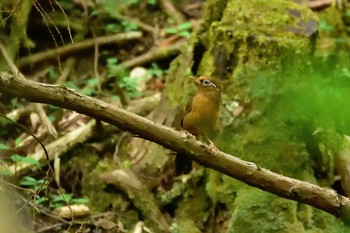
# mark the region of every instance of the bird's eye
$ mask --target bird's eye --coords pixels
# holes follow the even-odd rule
[[[213,84],[212,83],[211,81],[206,79],[206,80],[203,81],[203,85],[205,86],[209,86]]]

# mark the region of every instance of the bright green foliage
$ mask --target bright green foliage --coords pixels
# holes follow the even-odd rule
[[[20,185],[25,187],[31,190],[36,193],[35,198],[35,204],[39,206],[43,206],[47,203],[49,203],[49,207],[54,208],[65,206],[68,204],[81,204],[86,203],[89,201],[85,198],[74,198],[73,194],[59,194],[51,196],[41,196],[41,193],[46,190],[46,186],[44,185],[45,181],[45,180],[42,179],[38,180],[34,178],[29,176],[26,176],[21,180]]]
[[[16,138],[15,142],[15,146],[18,147],[22,141],[22,139],[20,138]]]
[[[118,85],[126,91],[126,95],[130,97],[140,96],[143,93],[140,93],[137,89],[137,79],[135,78],[130,78],[130,71],[126,69],[125,69],[118,63],[118,59],[116,58],[108,58],[106,68],[107,66],[107,77],[110,78],[117,78],[118,80]],[[137,77],[142,79],[146,79],[150,77],[161,77],[163,76],[165,71],[160,68],[156,63],[152,63],[150,68],[145,73],[144,77]]]
[[[147,76],[154,77],[152,76],[157,77],[158,77],[158,78],[163,76],[164,75],[164,71],[155,63],[152,63],[150,68],[147,70],[146,75]]]
[[[0,143],[0,150],[7,150],[10,148],[5,144]]]
[[[322,31],[332,31],[334,30],[334,26],[330,24],[324,19],[322,19],[321,21],[320,19],[319,26],[319,30]]]
[[[34,200],[35,205],[40,206],[44,206],[44,202],[45,204],[48,200],[49,199],[45,196],[41,196],[42,192],[46,190],[45,182],[46,181],[42,179],[38,180],[34,178],[29,176],[26,176],[21,180],[20,185],[25,187],[31,190],[35,193]]]
[[[156,5],[157,1],[158,0],[147,0],[147,3],[151,5]]]
[[[39,166],[40,166],[38,162],[38,161],[35,160],[35,159],[28,157],[21,156],[17,154],[15,154],[10,157],[13,161],[17,163],[18,162],[20,162],[34,165]]]
[[[45,184],[43,183],[46,181],[42,179],[38,180],[34,178],[29,176],[24,176],[20,183],[21,186],[24,186],[34,191],[35,192],[37,192],[39,188],[42,186],[42,189],[45,189],[46,187],[41,185]]]
[[[12,100],[11,98],[11,104],[13,108],[20,108],[24,106],[20,103],[19,103],[17,98],[13,98]]]
[[[121,24],[123,27],[125,32],[134,31],[136,31],[138,29],[138,25],[136,23],[124,20],[124,21],[121,22]]]
[[[164,32],[167,34],[175,34],[182,37],[189,38],[190,36],[190,31],[189,31],[192,27],[192,23],[190,22],[185,22],[175,27],[171,27],[164,29]]]
[[[55,208],[65,206],[68,204],[83,204],[88,202],[89,201],[85,198],[74,198],[73,194],[57,194],[59,195],[54,195],[50,200],[50,205],[49,205],[51,208]]]
[[[75,90],[78,90],[79,88],[75,83],[71,81],[67,81],[65,84],[67,87]]]
[[[50,66],[48,69],[48,73],[49,77],[54,79],[55,81],[59,76],[59,74],[58,73],[53,66]]]
[[[86,86],[83,88],[82,92],[87,95],[92,96],[90,95],[96,94],[97,90],[96,91],[98,83],[98,82],[97,78],[90,78],[92,79],[88,79],[87,82]]]
[[[137,96],[141,94],[136,90],[136,88],[137,84],[135,79],[130,78],[130,71],[125,69],[119,64],[118,63],[118,59],[116,58],[108,58],[107,61],[107,77],[110,78],[117,78],[118,80],[118,85],[126,91],[126,95],[129,96]]]

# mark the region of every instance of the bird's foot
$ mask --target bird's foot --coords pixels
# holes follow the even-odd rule
[[[212,141],[208,138],[207,139],[209,143],[210,144],[207,144],[209,150],[215,154],[216,154],[220,151],[219,150]]]
[[[184,133],[185,131],[185,137],[187,138],[191,138],[195,140],[197,140],[197,137],[194,135],[185,130]]]

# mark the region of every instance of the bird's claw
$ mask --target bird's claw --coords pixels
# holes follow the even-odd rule
[[[209,143],[210,144],[207,144],[209,150],[215,154],[216,154],[220,151],[219,150],[212,141],[207,138],[207,139]]]
[[[196,136],[192,134],[187,131],[183,131],[185,132],[185,137],[188,138],[194,138],[192,139],[197,140]]]

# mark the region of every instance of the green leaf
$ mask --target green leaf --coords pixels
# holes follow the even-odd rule
[[[334,26],[329,24],[326,20],[322,19],[324,20],[321,20],[319,23],[319,30],[322,31],[330,31],[334,30]]]
[[[23,105],[19,103],[17,98],[13,98],[12,100],[11,98],[11,104],[13,108],[20,107],[24,106]]]
[[[69,203],[73,198],[73,194],[58,194],[60,195],[55,195],[51,201],[54,202],[63,202],[67,201]]]
[[[185,22],[181,24],[178,26],[179,31],[180,30],[186,30],[192,28],[192,23],[190,22]]]
[[[158,0],[147,0],[147,3],[151,5],[156,5],[157,1]]]
[[[163,71],[161,70],[155,70],[154,73],[155,76],[159,78],[160,77],[163,75]]]
[[[17,148],[22,141],[22,139],[20,138],[16,138],[15,143],[15,145]]]
[[[11,172],[8,170],[1,170],[0,172],[0,176],[12,176],[13,175],[12,172]]]
[[[54,122],[56,119],[57,118],[53,115],[51,113],[48,117],[48,119],[51,121],[49,122]]]
[[[97,10],[93,10],[90,14],[90,16],[98,16],[99,15],[99,11]]]
[[[110,31],[119,31],[121,30],[121,26],[117,24],[113,23],[109,24],[108,24],[104,26],[105,30]]]
[[[21,161],[23,157],[17,154],[12,155],[10,158],[13,160],[11,161],[17,162]]]
[[[7,145],[0,143],[0,150],[8,150],[9,148]]]
[[[167,18],[167,23],[171,24],[171,25],[176,23],[176,21],[172,18]]]
[[[90,96],[94,94],[95,92],[95,90],[91,88],[87,88],[82,91],[83,93],[84,94]]]
[[[52,208],[56,208],[65,206],[65,203],[61,202],[58,202],[54,203],[50,203],[49,207]]]
[[[54,78],[58,78],[59,76],[59,75],[54,68],[55,67],[49,67],[48,71],[49,77]]]
[[[75,89],[79,89],[77,85],[73,82],[71,81],[66,82],[65,84],[68,88]]]
[[[83,204],[88,202],[88,199],[84,198],[74,198],[72,201],[72,203],[77,204]]]
[[[42,204],[45,202],[47,202],[49,200],[48,197],[42,197],[36,196],[35,203],[36,205],[43,206]]]
[[[98,82],[97,78],[91,78],[93,79],[89,79],[87,83],[89,86],[96,86]]]
[[[120,96],[113,95],[112,98],[114,100],[119,101],[120,100]]]
[[[110,65],[116,65],[118,63],[118,59],[113,57],[107,59],[107,64]]]
[[[125,30],[126,31],[134,31],[138,29],[138,25],[136,23],[128,21],[122,21],[121,23]]]
[[[16,154],[12,155],[10,158],[15,162],[21,162],[34,165],[39,166],[38,160],[37,162],[35,159],[28,157],[26,157]]]
[[[45,181],[41,179],[39,180],[36,179],[29,176],[26,176],[21,180],[20,185],[25,186],[37,187],[38,186],[44,183]]]
[[[175,34],[179,31],[175,28],[167,28],[163,30],[165,31],[164,32],[167,34]]]
[[[189,38],[190,36],[190,32],[188,31],[181,31],[183,32],[179,32],[178,35],[184,37],[185,38]]]

